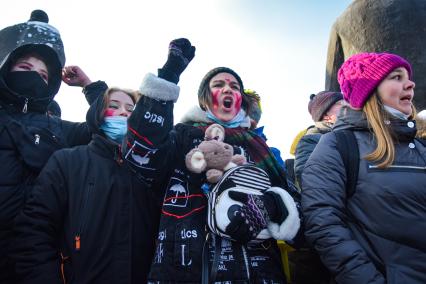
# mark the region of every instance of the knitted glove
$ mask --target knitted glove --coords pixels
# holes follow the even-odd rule
[[[184,38],[180,38],[174,40],[170,42],[169,47],[168,59],[162,68],[158,70],[158,77],[159,77],[176,84],[179,82],[179,78],[181,74],[185,69],[189,63],[195,56],[195,48],[188,39]]]
[[[270,221],[278,223],[282,223],[288,215],[287,209],[278,195],[272,192],[266,192],[265,194],[261,195],[248,194],[237,191],[229,190],[229,197],[244,204],[240,209],[234,212],[234,216],[231,220],[231,223],[226,227],[225,231],[234,239],[242,243],[246,243],[251,240],[255,239],[260,232],[265,229]]]

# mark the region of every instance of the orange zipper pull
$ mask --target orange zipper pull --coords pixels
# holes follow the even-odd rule
[[[76,250],[80,250],[80,235],[76,235],[75,238],[75,248]]]

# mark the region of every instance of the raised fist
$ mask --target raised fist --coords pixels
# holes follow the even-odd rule
[[[179,80],[180,75],[185,69],[189,63],[194,57],[196,48],[192,46],[190,41],[185,38],[180,38],[174,40],[170,42],[169,47],[168,58],[166,62],[162,68],[158,70],[158,76],[164,79],[177,84]]]
[[[62,73],[62,79],[67,85],[72,86],[78,86],[83,88],[88,85],[92,82],[82,69],[78,66],[67,66],[63,68]]]
[[[194,57],[195,55],[195,47],[191,45],[191,43],[188,39],[184,38],[179,38],[181,39],[176,39],[170,42],[169,47],[169,57],[171,56],[175,57],[176,56],[182,59],[182,60],[186,67],[189,63]]]

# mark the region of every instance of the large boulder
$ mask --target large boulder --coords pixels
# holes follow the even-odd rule
[[[411,63],[413,68],[414,80],[416,84],[414,101],[418,110],[426,109],[426,0],[354,0],[337,20],[332,27],[328,49],[325,90],[341,91],[337,79],[337,72],[344,60],[356,53],[363,52],[388,52],[397,54],[405,58]]]

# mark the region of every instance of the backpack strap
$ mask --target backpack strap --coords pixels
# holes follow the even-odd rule
[[[352,130],[339,130],[334,132],[337,139],[337,148],[342,158],[346,171],[347,182],[346,183],[346,194],[348,200],[355,193],[356,185],[358,179],[359,165],[359,150],[356,138]]]
[[[420,138],[416,138],[416,140],[422,144],[422,145],[426,147],[426,139]]]
[[[212,233],[207,231],[206,239],[203,246],[202,253],[202,279],[201,284],[205,284],[214,283],[216,278],[219,264],[219,259],[221,251],[221,238],[218,236],[213,236]],[[214,255],[212,263],[211,270],[209,270],[209,255],[210,257],[209,243],[211,239],[213,239],[214,245]]]
[[[288,179],[289,179],[294,183],[295,183],[295,179],[294,164],[294,158],[289,158],[284,161],[287,175]]]

